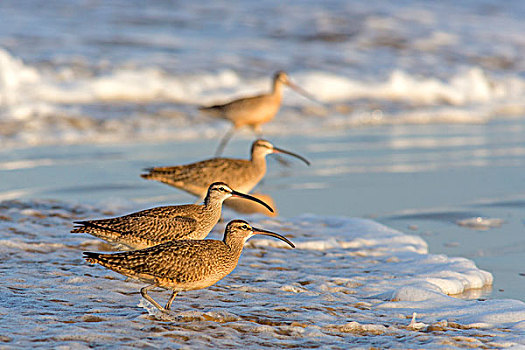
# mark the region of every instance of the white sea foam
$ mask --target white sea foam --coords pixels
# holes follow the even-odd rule
[[[0,249],[5,250],[3,251],[17,249],[27,251],[41,252],[41,253],[54,251],[66,247],[62,244],[58,244],[34,243],[27,243],[17,240],[0,240]]]
[[[132,134],[145,138],[190,138],[205,135],[216,136],[215,127],[210,119],[200,116],[193,105],[216,103],[270,89],[270,76],[248,80],[232,70],[176,75],[168,72],[159,67],[141,68],[120,67],[100,75],[84,75],[56,73],[26,64],[5,50],[0,48],[0,121],[3,126],[1,141],[4,145],[30,143],[105,141],[124,139]],[[293,132],[294,128],[282,127],[301,121],[301,132],[322,128],[349,127],[358,125],[391,123],[482,122],[497,116],[520,115],[524,113],[525,80],[516,75],[491,75],[476,66],[458,72],[447,79],[419,76],[397,69],[385,78],[371,77],[360,80],[351,77],[320,71],[291,72],[293,79],[320,100],[329,105],[321,108],[326,118],[306,120],[295,113],[307,114],[313,103],[296,94],[287,91],[284,101],[285,107],[273,126],[264,127],[267,133]],[[169,103],[179,118],[159,118],[154,114],[145,114],[134,108],[125,118],[106,112],[103,118],[91,114],[89,106],[109,102],[134,104],[155,103]],[[410,108],[400,111],[387,105],[396,101],[410,104]],[[377,100],[383,107],[370,109],[363,100]],[[351,112],[344,112],[338,107],[341,103],[353,105]],[[291,106],[302,108],[298,111]]]
[[[1,101],[5,105],[13,107],[30,100],[45,103],[60,103],[77,104],[116,100],[140,102],[155,101],[170,101],[194,104],[205,104],[223,101],[270,88],[270,77],[263,77],[256,79],[243,79],[238,73],[228,70],[211,73],[172,75],[157,67],[147,68],[119,68],[102,76],[82,77],[71,76],[66,79],[60,76],[40,73],[37,68],[29,66],[3,49],[0,49],[0,70],[2,81],[0,88]],[[434,105],[438,104],[463,105],[493,102],[500,100],[519,100],[525,93],[525,81],[518,76],[490,76],[479,67],[473,67],[456,74],[445,80],[429,77],[414,76],[401,70],[395,70],[383,81],[362,81],[339,75],[320,71],[307,71],[293,74],[293,79],[317,98],[325,102],[337,102],[364,98],[395,101],[400,100],[409,102],[415,105]],[[303,104],[308,103],[305,99],[290,93],[288,104],[293,102]]]
[[[21,59],[14,57],[5,50],[0,48],[0,105],[6,106],[9,105],[15,105],[19,103],[23,97],[23,91],[29,88],[37,86],[42,83],[40,75],[36,69],[23,63]]]
[[[323,101],[332,102],[363,98],[406,101],[416,105],[432,105],[446,103],[452,105],[465,105],[473,103],[485,103],[502,99],[511,99],[518,98],[525,93],[525,82],[517,76],[504,77],[500,78],[490,77],[479,67],[473,67],[465,71],[460,72],[446,80],[442,80],[435,78],[414,76],[399,70],[394,70],[385,81],[377,82],[368,82],[355,80],[333,74],[322,72],[310,72],[297,75],[297,81],[306,89],[317,92],[316,96]]]
[[[419,237],[407,235],[369,220],[323,217],[308,215],[292,219],[279,218],[251,220],[257,226],[286,234],[298,245],[296,249],[285,249],[275,240],[253,237],[245,248],[238,267],[232,274],[212,287],[203,290],[179,293],[170,314],[160,314],[139,296],[138,290],[143,284],[137,281],[125,281],[117,275],[98,266],[90,268],[81,258],[81,250],[98,249],[97,241],[83,235],[70,235],[71,220],[99,216],[101,211],[113,210],[115,206],[106,201],[95,207],[52,201],[0,201],[2,219],[0,223],[0,248],[8,259],[3,262],[3,295],[10,310],[3,308],[0,312],[10,314],[10,322],[5,324],[8,334],[26,344],[24,339],[51,339],[81,346],[89,344],[135,345],[147,335],[150,345],[181,344],[199,346],[207,343],[212,333],[214,345],[226,336],[227,344],[252,348],[257,347],[262,340],[268,345],[302,343],[312,341],[325,346],[334,346],[358,340],[384,347],[407,347],[406,338],[413,339],[419,347],[476,345],[489,347],[525,345],[525,303],[514,300],[463,300],[446,295],[489,286],[493,275],[479,269],[468,259],[428,254],[426,243]],[[59,322],[61,326],[41,329],[42,322]],[[152,292],[154,299],[161,301],[170,293]],[[31,301],[22,294],[31,289]],[[222,336],[217,338],[218,323]],[[104,339],[96,337],[103,330]]]

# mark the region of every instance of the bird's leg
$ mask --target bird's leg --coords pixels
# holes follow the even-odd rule
[[[165,307],[166,310],[170,310],[171,309],[171,305],[178,293],[174,291],[172,294]]]
[[[151,285],[141,288],[140,292],[142,296],[161,311],[166,313],[169,311],[163,307],[159,304],[151,297],[147,294],[147,291],[152,288],[156,286],[154,285]]]
[[[223,137],[215,153],[215,156],[220,156],[222,153],[226,145],[234,134],[236,128],[234,124]]]
[[[261,125],[254,125],[253,128],[253,130],[255,134],[258,139],[262,139],[263,137],[262,130],[260,126]]]

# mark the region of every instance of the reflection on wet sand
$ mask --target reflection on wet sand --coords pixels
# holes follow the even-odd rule
[[[263,201],[273,208],[275,212],[271,212],[265,207],[252,204],[257,204],[249,201],[243,200],[240,198],[234,198],[234,197],[227,199],[224,203],[224,205],[240,214],[263,214],[270,217],[275,217],[278,215],[278,211],[276,208],[274,199],[270,195],[259,193],[251,193],[250,195],[254,197]]]
[[[480,288],[469,289],[463,292],[464,293],[449,295],[451,296],[460,299],[468,300],[477,299],[484,299],[488,297],[491,293],[493,289],[491,285],[487,285]]]

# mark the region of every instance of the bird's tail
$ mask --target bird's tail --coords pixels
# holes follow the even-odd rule
[[[202,106],[198,107],[198,110],[204,114],[211,117],[222,118],[224,119],[223,109],[223,105],[215,105],[211,106]]]
[[[99,262],[99,259],[100,253],[90,252],[83,252],[83,257],[88,263],[95,264]]]
[[[157,180],[162,182],[167,180],[176,181],[181,175],[181,171],[182,169],[176,166],[168,166],[166,167],[158,167],[143,169],[148,172],[139,175],[143,178],[149,180]]]

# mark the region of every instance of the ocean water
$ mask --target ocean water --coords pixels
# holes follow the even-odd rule
[[[525,148],[524,3],[517,1],[416,2],[293,1],[282,3],[268,1],[172,3],[57,1],[7,1],[0,4],[0,246],[1,263],[0,348],[169,347],[291,347],[502,348],[525,346],[525,275],[524,260]],[[141,284],[81,260],[82,250],[106,251],[113,248],[90,236],[69,234],[73,220],[119,215],[157,205],[194,202],[194,198],[173,188],[139,178],[142,167],[181,164],[210,157],[229,125],[197,113],[196,105],[215,103],[268,89],[272,72],[285,69],[294,81],[322,102],[313,102],[286,90],[278,117],[263,127],[264,136],[278,146],[301,154],[312,161],[310,168],[291,159],[286,167],[269,155],[267,176],[255,191],[271,198],[280,215],[275,217],[224,210],[224,219],[243,218],[256,226],[282,233],[298,245],[292,251],[277,241],[255,237],[248,242],[235,272],[208,289],[179,294],[169,315],[161,315],[138,294]],[[237,133],[224,152],[229,156],[247,157],[254,135],[247,129]],[[225,224],[221,222],[209,238],[220,239]],[[170,293],[159,290],[153,297],[163,301]]]
[[[280,347],[365,346],[396,347],[410,346],[442,348],[459,347],[505,347],[523,342],[525,304],[516,300],[465,300],[448,296],[470,290],[470,298],[480,296],[478,290],[492,282],[492,274],[477,268],[471,260],[429,254],[426,242],[418,236],[408,235],[366,219],[331,218],[307,215],[291,219],[250,219],[256,224],[285,234],[297,244],[296,250],[287,249],[278,241],[270,239],[251,239],[245,248],[240,265],[231,276],[205,290],[182,293],[176,300],[173,312],[166,316],[142,300],[138,291],[142,284],[124,279],[99,267],[87,266],[80,256],[80,250],[107,250],[110,246],[90,237],[67,234],[71,220],[81,217],[113,214],[111,210],[54,201],[13,201],[2,202],[2,238],[0,248],[6,258],[2,266],[2,305],[0,311],[3,331],[2,340],[7,347],[55,347],[78,348],[118,346],[147,348],[172,346],[207,347]],[[167,297],[169,293],[155,293],[156,298]]]

